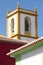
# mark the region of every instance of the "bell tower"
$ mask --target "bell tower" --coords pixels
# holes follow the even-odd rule
[[[35,8],[34,7],[34,11],[24,9],[20,8],[20,4],[18,4],[16,9],[13,11],[12,12],[8,11],[6,18],[7,22],[6,20],[7,24],[6,26],[8,27],[6,29],[7,33],[7,37],[15,39],[18,39],[31,41],[38,38],[38,31],[37,26],[38,28],[37,22],[37,18],[38,14],[37,13],[37,9]]]

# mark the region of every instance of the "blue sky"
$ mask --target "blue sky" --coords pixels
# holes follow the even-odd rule
[[[41,36],[43,36],[43,28],[42,30],[43,26],[43,0],[0,0],[0,34],[6,35],[6,16],[8,8],[10,11],[15,10],[18,2],[20,3],[21,8],[27,9],[30,10],[34,10],[34,7],[36,7],[38,12],[38,34],[39,38]]]

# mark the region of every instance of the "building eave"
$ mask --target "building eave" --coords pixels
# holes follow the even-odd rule
[[[0,37],[0,41],[3,41],[10,42],[18,44],[19,43],[25,44],[29,42],[27,41],[23,40],[25,41],[14,39],[6,37],[2,36],[4,37]]]
[[[14,55],[14,57],[16,57],[23,54],[24,53],[28,51],[30,51],[38,48],[39,47],[43,46],[43,37],[40,38],[31,42],[20,47],[6,54],[7,55]],[[27,49],[27,50],[26,51],[26,49]]]

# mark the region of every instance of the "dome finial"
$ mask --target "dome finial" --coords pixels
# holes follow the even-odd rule
[[[37,8],[35,7],[34,7],[34,12],[38,13],[37,12]]]
[[[17,4],[17,8],[20,8],[20,3],[18,2]]]
[[[11,13],[10,12],[9,8],[8,10],[7,8],[7,14]]]

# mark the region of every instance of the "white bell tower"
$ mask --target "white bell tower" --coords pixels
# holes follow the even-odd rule
[[[38,38],[38,34],[37,25],[37,16],[38,16],[36,8],[35,7],[34,11],[24,9],[20,8],[20,4],[18,4],[16,10],[12,11],[13,12],[8,11],[8,13],[6,17],[7,23],[7,28],[6,29],[7,33],[7,37],[9,37],[15,39],[19,39],[24,40],[33,41],[33,40]]]

